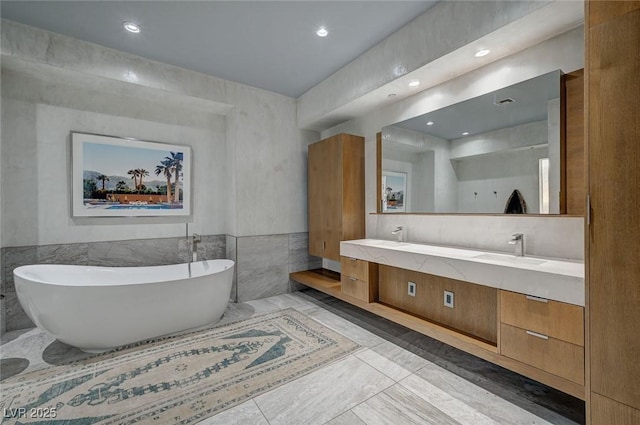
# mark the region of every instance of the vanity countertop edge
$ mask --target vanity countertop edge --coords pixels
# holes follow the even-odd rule
[[[517,257],[502,253],[495,253],[470,249],[373,239],[361,239],[340,242],[340,254],[344,256],[463,281],[581,306],[585,306],[584,263],[579,261],[534,257]]]

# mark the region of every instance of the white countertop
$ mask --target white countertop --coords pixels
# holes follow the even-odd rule
[[[340,255],[377,263],[426,273],[544,298],[584,306],[585,302],[584,263],[579,261],[534,257],[517,257],[513,255],[467,249],[373,239],[341,241]]]

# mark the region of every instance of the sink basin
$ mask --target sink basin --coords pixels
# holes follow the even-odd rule
[[[482,260],[486,260],[498,262],[504,262],[514,264],[541,265],[547,261],[545,260],[526,257],[512,256],[500,254],[483,254],[472,257],[475,259]]]

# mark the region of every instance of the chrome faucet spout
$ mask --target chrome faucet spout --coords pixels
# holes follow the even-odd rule
[[[512,239],[507,242],[511,245],[515,245],[515,253],[513,253],[517,256],[524,256],[524,234],[519,233],[511,235],[514,237]]]
[[[201,237],[199,234],[195,233],[192,235],[191,242],[191,261],[198,261],[197,258],[198,254],[197,251],[197,247],[198,245],[201,241]]]
[[[395,230],[391,232],[393,235],[397,235],[397,240],[398,242],[402,242],[404,241],[403,226],[398,226]]]

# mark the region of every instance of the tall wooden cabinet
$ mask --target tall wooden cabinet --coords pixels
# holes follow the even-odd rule
[[[309,254],[333,260],[340,261],[340,241],[365,238],[364,159],[364,138],[343,133],[309,145],[308,158],[308,214],[309,236]]]
[[[584,70],[583,69],[563,75],[562,95],[564,112],[561,120],[563,137],[562,150],[561,154],[564,158],[561,172],[562,190],[566,195],[561,196],[561,213],[573,215],[584,215],[586,199],[585,176],[584,177],[585,162],[584,117]]]
[[[638,326],[640,319],[640,1],[588,1],[586,5],[585,26],[586,48],[586,88],[587,176],[591,208],[585,233],[587,266],[587,338],[589,350],[588,361],[588,422],[592,425],[640,425],[640,332]]]

